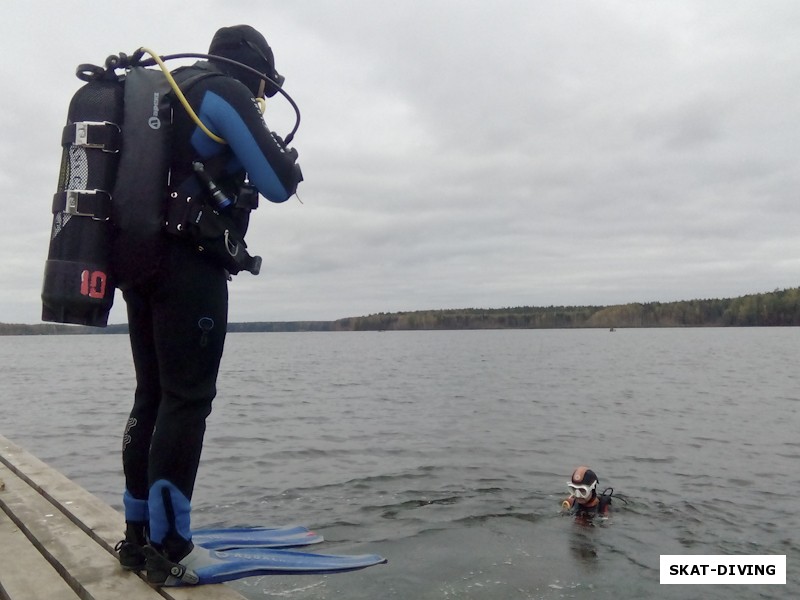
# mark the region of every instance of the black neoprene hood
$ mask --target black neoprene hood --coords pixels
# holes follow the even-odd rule
[[[209,54],[216,55],[238,61],[264,74],[280,85],[282,78],[275,69],[274,55],[264,36],[253,27],[244,24],[221,28],[215,33],[209,48]],[[244,83],[255,95],[262,81],[258,77],[234,66],[222,63],[216,65],[219,69]],[[268,97],[274,96],[277,92],[277,88],[267,82],[265,92]]]

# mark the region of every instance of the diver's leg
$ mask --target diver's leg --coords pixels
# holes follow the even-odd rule
[[[165,259],[164,272],[159,288],[152,297],[154,334],[160,377],[161,399],[150,448],[149,469],[149,492],[150,538],[153,545],[176,562],[192,550],[190,521],[191,499],[201,453],[206,423],[216,391],[216,380],[223,349],[227,323],[227,278],[224,270],[208,262],[188,245],[176,241],[171,243]]]
[[[144,555],[141,548],[147,543],[147,528],[149,519],[148,502],[148,461],[150,445],[160,399],[159,373],[153,337],[153,324],[149,301],[149,290],[145,287],[127,290],[124,294],[128,312],[129,334],[136,377],[136,388],[133,405],[124,431],[122,447],[122,458],[126,489],[123,497],[126,525],[125,538],[117,546],[121,565],[126,569],[137,570],[144,568]]]

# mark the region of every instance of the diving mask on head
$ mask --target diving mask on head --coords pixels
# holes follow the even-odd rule
[[[594,481],[591,485],[580,484],[576,484],[571,481],[566,484],[571,495],[581,500],[586,500],[592,497],[593,492],[597,486],[597,481]]]

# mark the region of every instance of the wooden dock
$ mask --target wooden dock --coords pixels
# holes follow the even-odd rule
[[[154,589],[139,575],[121,570],[113,547],[124,535],[124,516],[0,434],[0,600],[213,600],[243,600],[242,595],[223,585]]]

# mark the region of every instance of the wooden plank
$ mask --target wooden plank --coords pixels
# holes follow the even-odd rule
[[[0,588],[7,598],[14,600],[45,598],[49,600],[76,600],[77,596],[58,573],[33,546],[18,527],[12,522],[5,512],[0,510]]]
[[[121,598],[160,599],[160,595],[135,574],[124,572],[113,555],[97,543],[43,497],[7,468],[5,464],[0,464],[0,478],[4,479],[7,488],[0,494],[0,505],[9,517],[39,552],[75,592],[78,598],[89,600],[117,600]],[[17,562],[15,567],[23,572],[26,568],[24,564]],[[35,579],[36,573],[30,572]]]
[[[0,434],[0,466],[5,466],[9,471],[8,475],[0,474],[0,481],[14,476],[24,483],[44,501],[50,504],[50,513],[58,513],[76,529],[80,531],[113,559],[113,569],[104,571],[108,578],[114,573],[134,576],[121,570],[112,547],[123,537],[125,517],[108,505]],[[170,600],[243,600],[242,596],[228,586],[220,584],[181,588],[161,588],[160,597]],[[153,589],[145,584],[148,590]]]
[[[35,457],[6,439],[0,435],[0,462],[3,463],[32,488],[53,504],[54,508],[62,512],[80,528],[111,552],[116,542],[123,538],[124,530],[124,517],[111,507]]]

